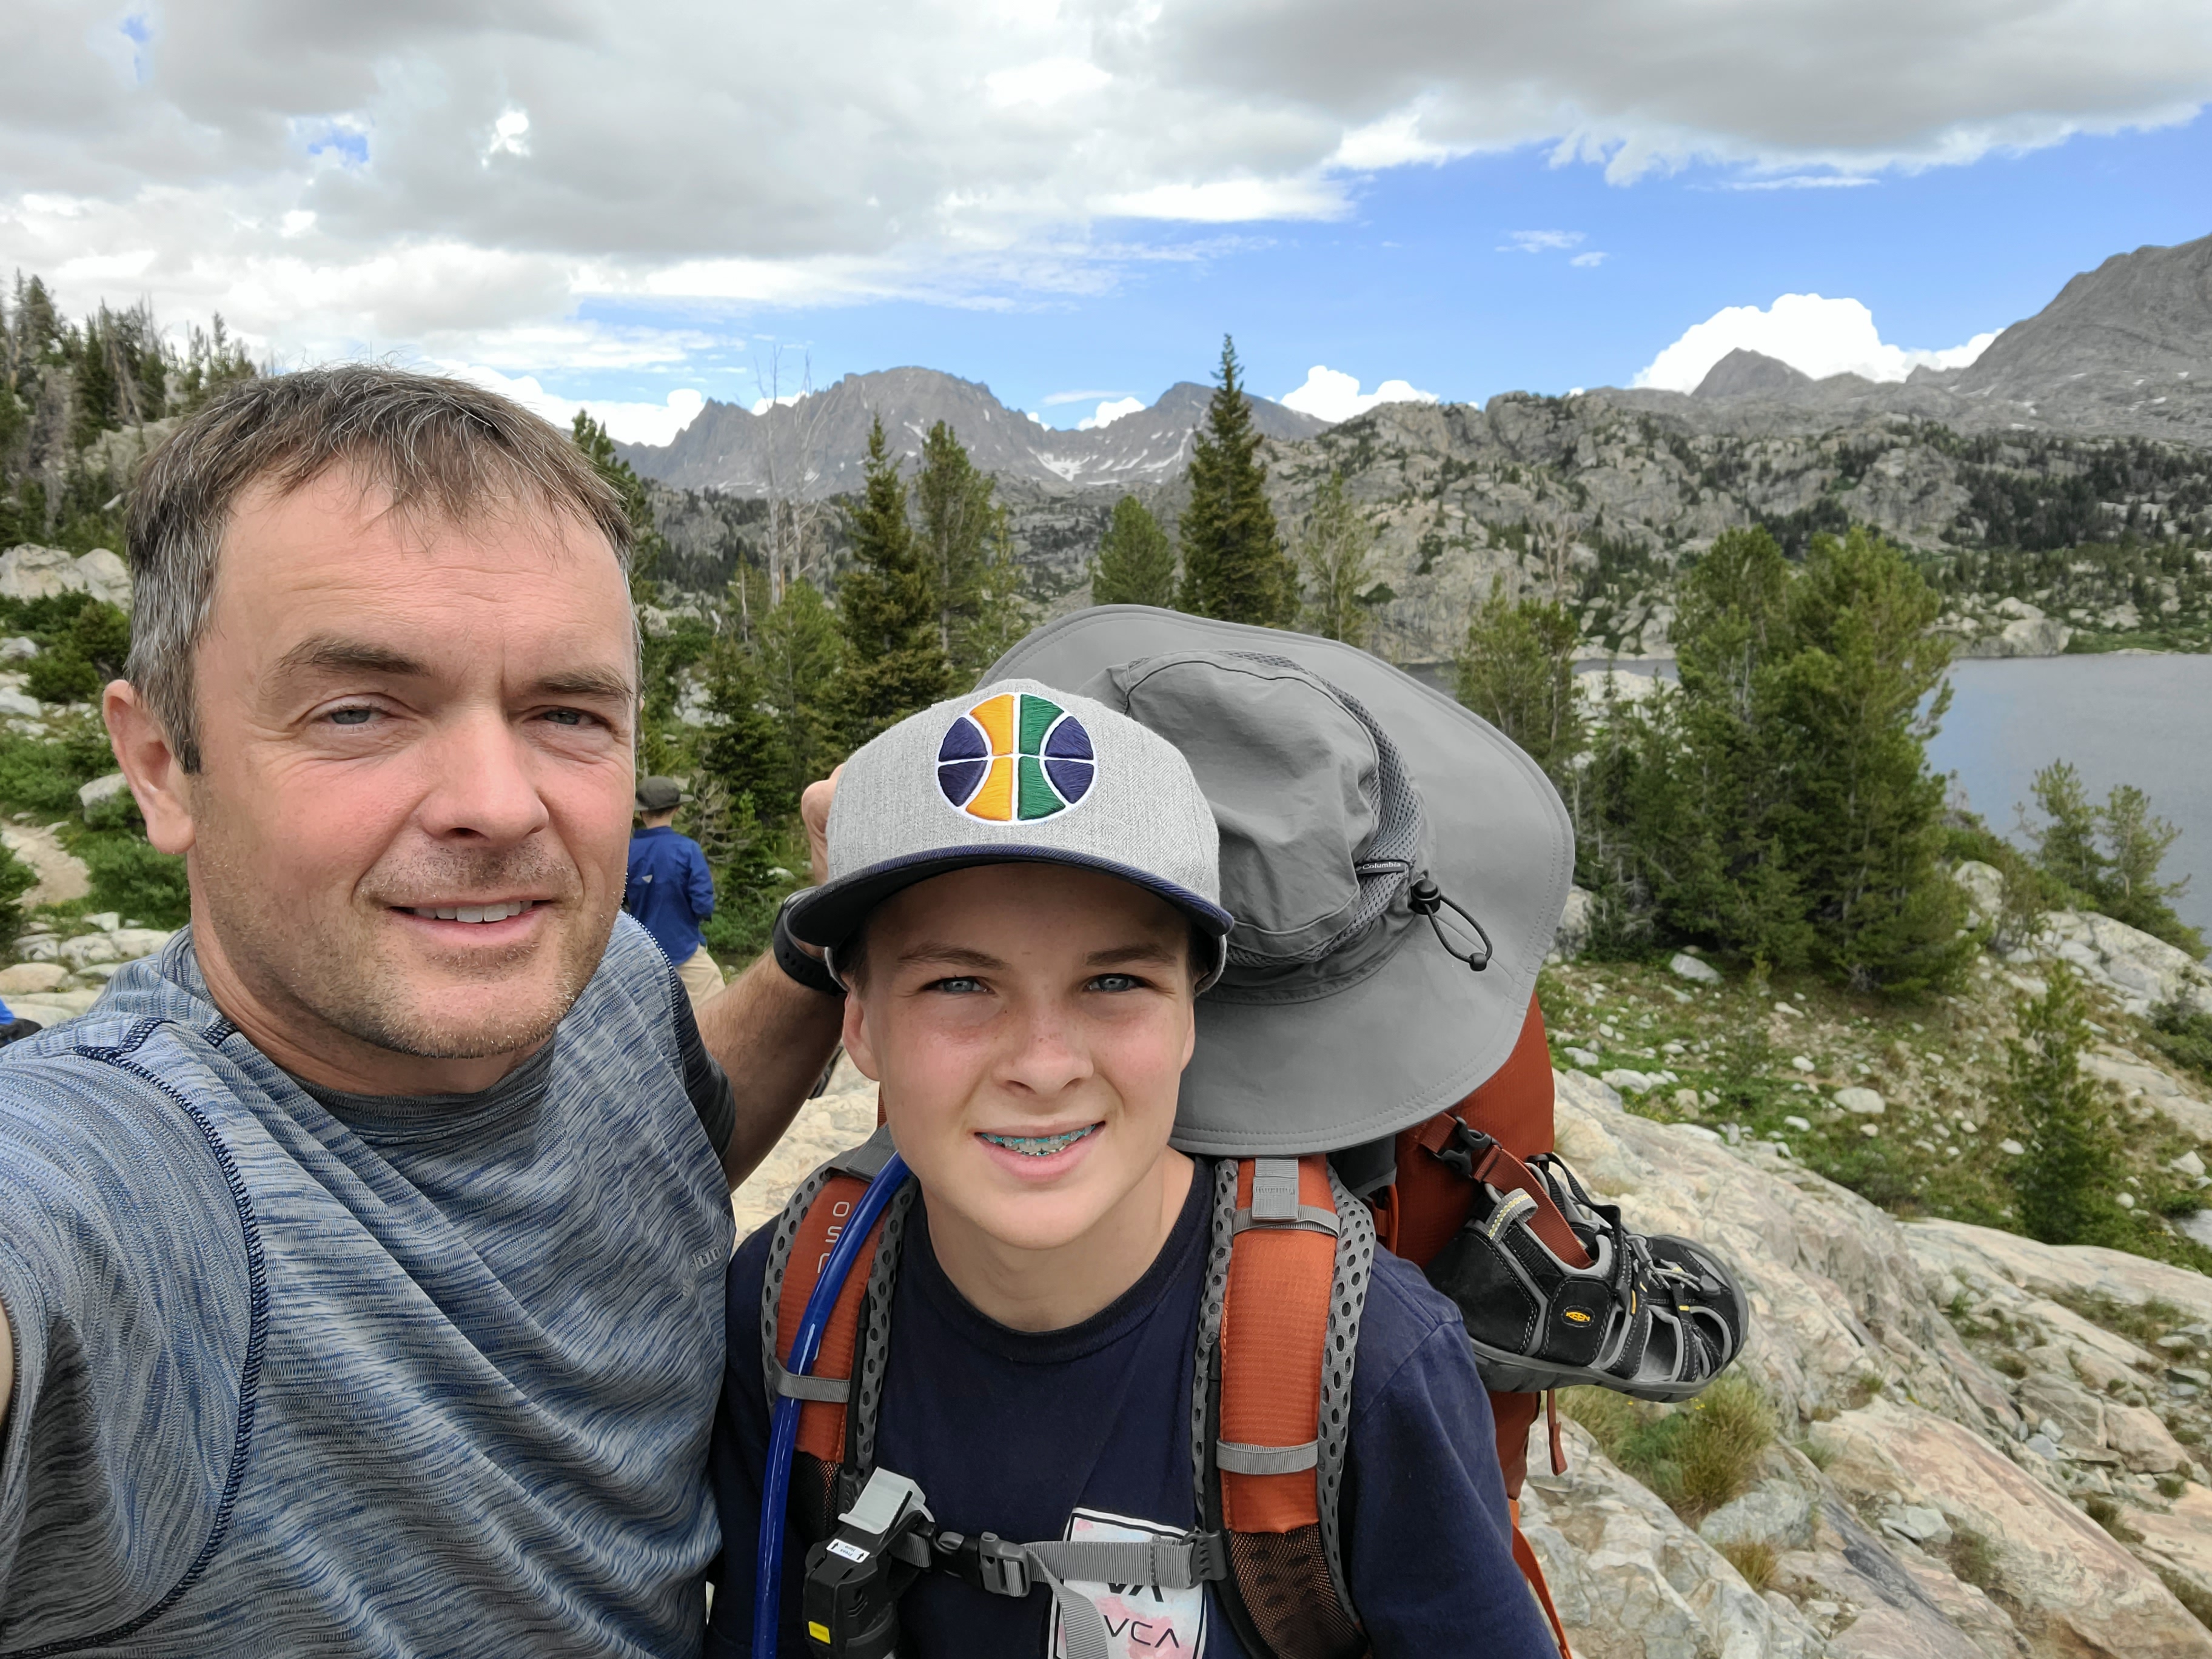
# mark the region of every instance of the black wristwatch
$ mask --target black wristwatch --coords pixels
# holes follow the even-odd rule
[[[799,895],[793,894],[787,897],[778,909],[772,932],[772,951],[778,966],[792,980],[810,989],[831,996],[843,997],[845,989],[832,975],[825,962],[802,948],[790,933],[787,918],[791,905]]]

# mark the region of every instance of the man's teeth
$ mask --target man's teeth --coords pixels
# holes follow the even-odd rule
[[[1057,1153],[1093,1133],[1100,1126],[1093,1124],[1056,1135],[1040,1137],[1012,1136],[985,1133],[981,1137],[990,1143],[1025,1156],[1042,1158]]]
[[[502,921],[531,908],[535,901],[510,901],[483,906],[436,907],[416,907],[412,912],[423,918],[476,923]]]

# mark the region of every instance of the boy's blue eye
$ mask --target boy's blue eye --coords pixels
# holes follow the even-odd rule
[[[1091,981],[1093,988],[1099,990],[1117,993],[1138,988],[1142,982],[1135,976],[1125,974],[1108,974],[1097,976]]]
[[[953,994],[967,994],[980,991],[982,988],[980,981],[968,976],[951,976],[934,981],[929,988]]]

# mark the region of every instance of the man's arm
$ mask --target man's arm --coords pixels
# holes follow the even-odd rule
[[[763,953],[744,974],[702,1006],[697,1020],[703,1044],[731,1081],[735,1094],[736,1121],[722,1160],[732,1188],[751,1172],[781,1137],[828,1064],[842,1025],[842,1000],[799,985],[781,969],[771,953]],[[801,817],[808,835],[813,877],[817,884],[827,878],[827,821],[838,773],[809,786],[801,799]]]
[[[829,1062],[842,1023],[842,1000],[800,986],[784,974],[769,954],[763,954],[747,971],[700,1007],[697,1016],[702,1041],[732,1084],[736,1120],[722,1162],[732,1186],[744,1179],[781,1139]]]

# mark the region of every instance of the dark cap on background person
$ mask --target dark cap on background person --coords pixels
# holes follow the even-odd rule
[[[635,795],[636,808],[640,812],[654,813],[669,811],[690,801],[691,798],[677,781],[665,776],[651,776],[641,781],[637,787]]]

